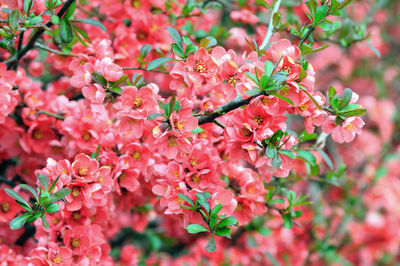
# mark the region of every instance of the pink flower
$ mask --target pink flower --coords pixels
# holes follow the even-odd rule
[[[198,124],[198,120],[192,115],[192,109],[190,108],[184,108],[180,110],[179,111],[179,112],[174,111],[171,115],[170,118],[170,123],[173,131],[175,131],[181,133],[189,133],[196,128]]]
[[[121,67],[113,63],[111,58],[107,57],[106,57],[100,60],[97,60],[94,66],[94,70],[102,74],[107,81],[111,81],[114,82],[120,80],[120,79],[123,75],[123,71]]]
[[[328,116],[326,120],[322,126],[322,130],[326,133],[331,133],[333,140],[338,143],[349,142],[354,140],[356,134],[360,134],[362,133],[361,129],[365,124],[361,118],[357,117],[348,117],[345,121],[338,125],[337,126],[335,121],[336,117],[334,116]]]
[[[75,160],[72,164],[71,168],[73,174],[75,178],[74,183],[84,182],[88,182],[92,181],[97,180],[97,177],[99,166],[98,160],[90,158],[88,155],[81,153],[76,156],[75,155]]]

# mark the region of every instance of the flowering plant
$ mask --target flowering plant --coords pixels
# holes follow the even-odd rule
[[[0,183],[0,256],[4,261],[21,265],[138,265],[173,265],[224,264],[263,265],[290,262],[295,265],[314,263],[318,265],[341,262],[363,263],[365,258],[351,254],[352,246],[350,239],[357,239],[356,230],[365,230],[363,225],[344,223],[339,219],[356,220],[350,210],[370,201],[371,197],[356,199],[351,193],[374,188],[367,176],[362,183],[371,185],[361,189],[354,184],[357,166],[368,163],[364,154],[376,155],[380,149],[362,152],[358,162],[351,162],[345,150],[362,143],[369,147],[368,138],[381,140],[364,126],[375,123],[388,142],[393,133],[393,103],[368,98],[353,74],[364,61],[386,51],[369,31],[373,25],[372,21],[359,22],[354,11],[364,4],[346,0],[315,1],[252,1],[136,0],[128,1],[24,0],[14,1],[1,0],[0,124]],[[387,171],[381,175],[393,176],[391,162],[382,159],[371,171]],[[375,210],[364,225],[383,223]],[[368,262],[379,261],[384,255],[374,254]],[[295,244],[300,252],[292,255]],[[369,121],[364,122],[367,109]]]

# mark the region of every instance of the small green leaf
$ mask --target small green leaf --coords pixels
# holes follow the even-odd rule
[[[293,151],[286,149],[281,150],[277,151],[281,154],[286,156],[292,159],[296,159],[296,155]]]
[[[269,159],[270,157],[270,159],[275,157],[277,153],[277,150],[273,143],[269,143],[266,147],[265,150],[265,154]]]
[[[342,99],[339,104],[339,109],[342,109],[348,105],[351,100],[352,96],[352,90],[348,88],[344,89],[342,96]]]
[[[52,16],[50,19],[51,23],[55,24],[53,25],[58,25],[60,22],[60,18],[56,15]]]
[[[225,237],[230,238],[231,238],[231,228],[227,227],[222,227],[224,228],[218,228],[215,232],[216,235]]]
[[[74,1],[70,6],[68,9],[68,10],[64,16],[64,19],[68,20],[73,14],[75,12],[76,8],[76,1]]]
[[[155,69],[159,67],[163,64],[174,59],[170,58],[162,57],[164,58],[158,58],[150,62],[147,67],[147,70],[151,70]]]
[[[209,252],[215,252],[216,250],[216,244],[214,238],[214,237],[215,236],[211,235],[208,242],[207,247],[206,245],[206,250]]]
[[[223,227],[236,225],[238,223],[236,218],[232,216],[228,217],[227,217],[223,219],[217,224],[217,228],[223,228]]]
[[[343,112],[339,113],[344,116],[350,117],[353,116],[362,116],[366,114],[367,113],[367,109],[361,108],[358,109],[350,111]]]
[[[205,195],[203,194],[205,193],[196,193],[197,200],[196,203],[200,204],[209,214],[210,210],[209,204]]]
[[[49,224],[46,218],[46,214],[44,213],[43,212],[40,216],[41,219],[44,227],[47,229],[49,228]]]
[[[280,99],[288,103],[293,106],[294,106],[294,104],[292,100],[291,99],[281,95],[278,93],[271,93],[271,95]]]
[[[30,15],[29,14],[34,2],[34,0],[24,0],[23,7],[26,15]]]
[[[38,173],[37,178],[44,189],[45,190],[47,191],[48,189],[49,180],[47,176],[43,174],[39,174]]]
[[[315,19],[315,24],[313,25],[318,25],[324,18],[327,15],[328,7],[327,5],[321,5],[316,8],[316,11],[314,19]]]
[[[26,212],[19,216],[18,216],[11,221],[10,223],[10,227],[12,230],[16,230],[22,227],[26,222],[29,216],[30,218],[31,214]]]
[[[199,127],[198,127],[193,130],[192,131],[193,134],[197,134],[205,131],[201,128]]]
[[[99,84],[103,86],[104,87],[106,87],[107,83],[106,79],[99,73],[95,71],[93,73],[92,71],[91,77],[93,80],[94,81]]]
[[[63,188],[59,190],[58,191],[51,195],[51,200],[52,202],[62,199],[71,192],[71,189],[65,188]]]
[[[39,201],[39,198],[37,192],[30,186],[26,184],[19,184],[20,187],[26,190],[27,190],[32,193],[36,200],[37,201]]]
[[[152,113],[154,114],[150,114],[147,118],[149,121],[153,120],[162,115],[161,113]]]
[[[333,167],[333,163],[329,156],[321,149],[317,147],[316,148],[316,149],[320,154],[323,159],[330,169],[333,170],[334,166]]]
[[[187,229],[188,233],[193,234],[195,234],[201,232],[206,232],[210,231],[201,225],[199,224],[191,224],[189,225],[188,225],[186,229]]]
[[[62,42],[65,43],[70,43],[73,39],[73,32],[72,27],[69,21],[65,19],[61,19],[60,24],[60,37]]]
[[[260,92],[259,88],[255,88],[246,92],[246,96],[252,96],[256,95]]]
[[[327,94],[328,96],[328,102],[332,101],[330,100],[333,99],[336,94],[336,89],[334,87],[330,87],[328,90]]]
[[[272,160],[272,165],[275,169],[279,169],[281,167],[282,163],[282,159],[280,155],[278,154],[276,154],[274,158]]]
[[[17,30],[19,25],[20,13],[18,9],[14,9],[11,13],[8,18],[8,24],[13,33],[16,33]]]
[[[194,202],[187,196],[185,194],[181,193],[179,193],[178,196],[180,198],[188,203],[192,206],[195,206]]]
[[[144,44],[140,50],[140,54],[142,59],[146,57],[151,51],[152,50],[152,46],[148,44],[145,44],[145,46]]]
[[[86,18],[84,19],[77,19],[74,21],[79,22],[92,25],[98,27],[103,30],[103,31],[107,33],[107,30],[105,26],[99,21],[94,19]]]
[[[217,215],[220,210],[221,210],[223,206],[221,204],[217,204],[212,210],[210,215]]]
[[[13,190],[6,188],[4,189],[6,193],[7,194],[16,200],[19,205],[29,211],[31,211],[32,210],[28,203],[23,197]]]
[[[284,226],[285,228],[290,229],[293,227],[293,221],[292,221],[290,213],[285,213],[287,214],[282,215],[282,217],[284,221]]]
[[[264,75],[268,76],[269,78],[273,72],[274,68],[274,64],[270,61],[265,61],[264,68]]]
[[[45,211],[49,213],[53,213],[59,211],[60,209],[59,204],[57,203],[53,203],[51,204],[47,207]]]
[[[38,218],[39,218],[41,214],[40,212],[36,212],[35,214],[31,215],[30,214],[26,221],[28,223],[30,223],[34,221]]]
[[[297,150],[296,153],[297,153],[297,157],[307,162],[312,165],[315,165],[316,163],[316,159],[314,155],[309,151],[305,150]]]
[[[182,47],[182,39],[178,31],[175,29],[171,27],[168,27],[167,29],[169,32],[174,41],[178,46]]]
[[[96,151],[92,153],[91,158],[93,159],[97,159],[99,157],[101,148],[101,145],[99,144],[96,149]],[[49,190],[50,193],[53,192]]]

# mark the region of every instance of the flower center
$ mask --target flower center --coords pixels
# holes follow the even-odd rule
[[[207,69],[204,63],[202,62],[200,62],[196,60],[196,66],[195,71],[200,72],[198,73],[202,73],[206,71],[207,71]]]
[[[174,122],[175,129],[176,128],[180,130],[182,130],[184,127],[184,121],[180,121],[176,120]]]
[[[134,107],[132,108],[136,109],[142,107],[144,100],[142,98],[138,97],[136,97],[133,103]]]
[[[9,211],[10,210],[10,206],[8,202],[2,202],[1,205],[1,209],[3,213],[5,213]]]
[[[353,131],[355,127],[353,124],[347,124],[349,125],[345,126],[345,129],[348,131]]]
[[[82,138],[86,141],[88,141],[92,138],[91,134],[87,131],[86,131],[82,134]]]
[[[138,160],[142,159],[141,158],[141,155],[139,151],[134,151],[132,155],[132,158],[137,161]]]
[[[39,129],[35,129],[33,132],[33,138],[37,140],[41,140],[42,139],[44,135],[43,132],[42,133]]]
[[[262,124],[263,120],[262,116],[260,115],[255,115],[253,118],[253,119],[258,125]]]
[[[304,111],[307,110],[308,106],[307,104],[303,104],[299,106],[300,111]]]
[[[73,212],[72,216],[73,220],[78,221],[80,220],[82,216],[81,216],[79,212]]]
[[[190,163],[192,167],[195,167],[200,163],[194,158],[193,157],[190,161]]]
[[[86,176],[88,171],[88,168],[86,167],[80,167],[78,170],[79,177],[80,176]]]
[[[194,175],[191,176],[191,178],[192,182],[197,183],[199,183],[200,180],[198,176],[194,174]]]
[[[72,195],[75,197],[77,197],[78,196],[80,192],[79,188],[75,187],[74,187],[72,191]]]
[[[126,179],[126,175],[123,171],[123,173],[121,173],[118,177],[120,181],[124,181]]]
[[[247,128],[243,126],[241,129],[241,134],[246,137],[248,137],[252,135],[252,132]]]
[[[72,238],[71,241],[71,245],[72,249],[76,248],[80,246],[80,239],[78,238]]]
[[[237,74],[237,73],[234,74],[229,76],[229,78],[227,80],[228,83],[232,85],[231,86],[235,87],[238,81]]]
[[[167,140],[169,147],[173,147],[176,146],[177,142],[176,143],[176,138],[173,136],[169,136]]]
[[[53,262],[58,264],[61,263],[62,260],[60,256],[58,255],[53,258]]]

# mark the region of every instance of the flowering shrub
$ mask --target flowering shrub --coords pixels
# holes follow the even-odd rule
[[[282,264],[305,265],[394,263],[399,255],[400,237],[393,234],[399,218],[395,203],[400,194],[396,186],[399,173],[396,166],[399,162],[396,130],[394,81],[398,78],[396,66],[387,54],[390,50],[380,35],[380,27],[389,27],[395,34],[399,29],[392,21],[382,22],[384,15],[400,9],[399,4],[382,1],[274,1],[210,1],[178,0],[152,1],[0,0],[1,9],[0,118],[0,259],[8,265],[221,265],[278,265]]]

